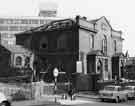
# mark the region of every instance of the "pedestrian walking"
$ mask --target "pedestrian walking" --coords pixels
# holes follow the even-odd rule
[[[70,88],[68,92],[68,94],[71,100],[73,100],[74,90],[72,84],[70,82]]]

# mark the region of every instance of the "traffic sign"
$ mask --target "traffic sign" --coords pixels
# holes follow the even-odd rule
[[[54,77],[58,77],[59,72],[57,68],[54,68],[53,73]]]

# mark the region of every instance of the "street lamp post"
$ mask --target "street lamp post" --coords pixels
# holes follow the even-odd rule
[[[57,103],[56,90],[57,92],[57,77],[55,77],[55,81],[54,84],[55,82],[54,86],[55,98],[55,103]]]
[[[54,80],[54,87],[55,99],[55,104],[57,101],[56,93],[57,87],[57,79],[59,72],[57,68],[54,68],[53,73],[55,79]]]

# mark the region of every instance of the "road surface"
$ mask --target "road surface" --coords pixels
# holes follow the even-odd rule
[[[54,101],[44,101],[46,100],[38,101],[29,101],[15,102],[11,105],[14,106],[133,106],[133,105],[135,106],[135,100],[130,100],[126,102],[117,103],[110,101],[101,102],[100,100],[96,99],[81,99],[77,98],[76,100],[71,101],[70,99],[66,100],[61,100],[60,98],[57,102],[59,103],[54,103]]]

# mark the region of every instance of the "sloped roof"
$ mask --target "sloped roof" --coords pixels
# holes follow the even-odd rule
[[[95,23],[103,17],[99,17],[101,18],[89,20],[90,23]]]
[[[65,19],[61,20],[51,21],[50,23],[46,24],[43,25],[29,30],[27,30],[21,33],[16,34],[16,35],[30,33],[35,32],[46,31],[50,31],[56,29],[68,27],[70,27],[74,24],[74,20],[73,20],[69,18],[70,19]]]
[[[97,19],[91,20],[88,22],[95,23],[96,23],[103,18],[104,19],[105,19],[109,26],[112,28],[110,24],[106,18],[107,17],[103,16]]]
[[[117,33],[122,33],[122,31],[118,31],[113,29],[109,22],[105,16],[103,16],[97,19],[89,20],[90,23],[96,23],[103,18],[104,18],[110,27],[112,31],[119,32]]]
[[[19,45],[1,45],[4,47],[8,50],[13,53],[29,53],[31,52],[27,49],[26,49]]]
[[[27,30],[23,32],[16,34],[14,35],[16,36],[22,34],[30,34],[35,32],[50,31],[57,29],[61,29],[73,26],[74,25],[76,21],[75,20],[71,18],[67,18],[67,19],[56,20],[52,21],[47,24],[45,24],[41,26],[34,28],[33,28],[29,30]],[[108,20],[107,20],[105,16],[103,16],[97,19],[91,20],[88,21],[88,22],[93,24],[98,22],[99,20],[104,19],[110,27],[112,31],[112,36],[114,37],[118,37],[123,40],[124,39],[120,36],[116,36],[114,35],[119,35],[120,34],[121,36],[122,32],[123,31],[118,31],[113,29],[110,24]]]
[[[12,53],[4,47],[5,46],[0,45],[0,56],[2,52],[3,53],[5,54],[6,53]]]

